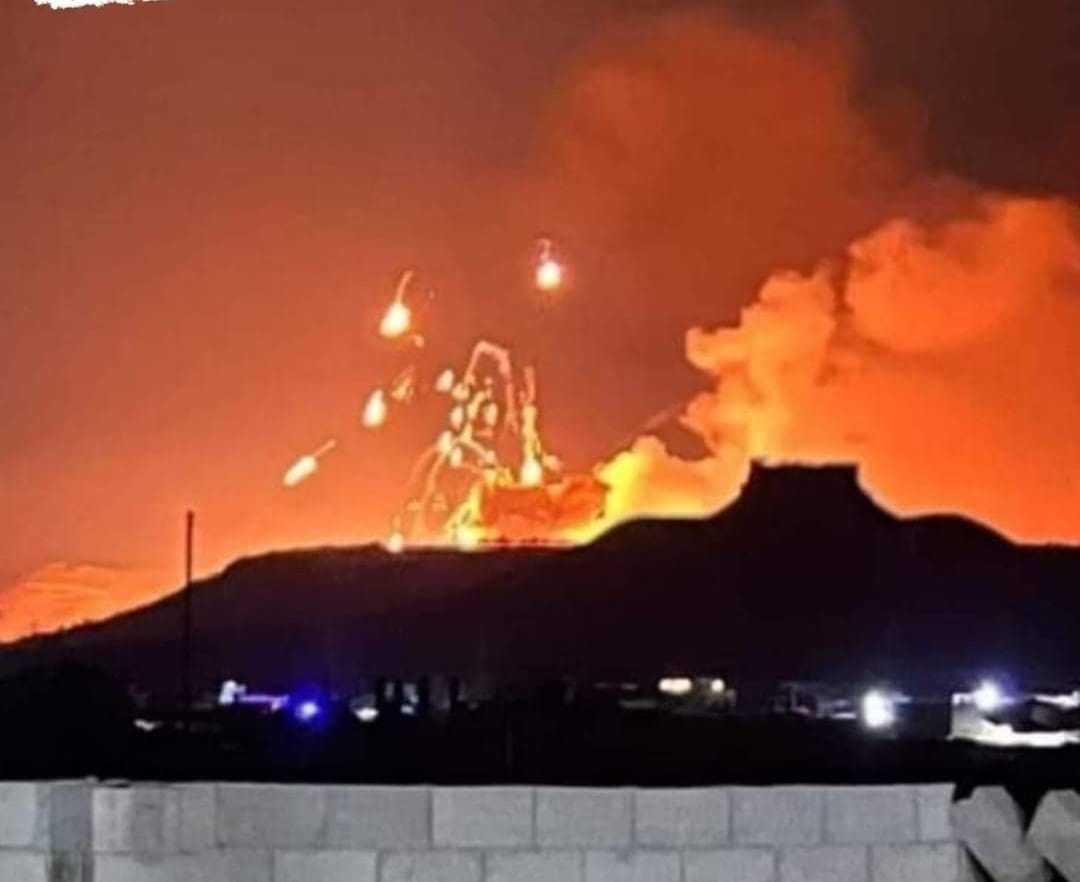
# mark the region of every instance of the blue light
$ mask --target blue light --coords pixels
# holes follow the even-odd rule
[[[316,701],[310,700],[305,700],[296,706],[295,715],[298,721],[308,723],[316,719],[321,714],[321,707]]]

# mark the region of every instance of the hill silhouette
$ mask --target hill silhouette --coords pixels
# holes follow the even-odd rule
[[[860,488],[854,468],[756,467],[736,503],[706,520],[639,521],[619,527],[589,546],[569,549],[509,549],[473,554],[421,549],[393,556],[376,546],[283,552],[240,561],[194,587],[196,677],[206,689],[230,676],[267,689],[318,681],[345,690],[374,675],[435,673],[516,676],[652,676],[661,671],[691,671],[754,679],[785,678],[894,679],[905,684],[956,683],[990,670],[1056,683],[1080,669],[1080,648],[1071,637],[1080,605],[1080,549],[1018,546],[979,524],[946,515],[901,520],[878,507]],[[177,595],[102,623],[15,644],[0,655],[3,667],[63,660],[91,662],[148,687],[167,689],[179,681],[181,606]]]

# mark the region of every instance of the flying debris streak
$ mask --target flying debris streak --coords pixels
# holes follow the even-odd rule
[[[382,426],[386,421],[388,414],[388,409],[385,392],[381,389],[376,389],[370,395],[363,410],[362,419],[363,425],[368,428],[377,428]]]
[[[380,323],[379,332],[384,338],[393,339],[403,337],[412,329],[412,312],[410,308],[405,302],[405,296],[414,276],[413,270],[407,270],[400,278],[394,298],[384,314]]]
[[[316,473],[319,468],[321,458],[333,450],[337,445],[337,439],[330,439],[316,450],[300,457],[286,472],[283,478],[283,485],[289,488],[296,487]]]

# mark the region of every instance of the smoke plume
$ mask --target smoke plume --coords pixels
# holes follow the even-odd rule
[[[730,500],[751,458],[777,462],[857,462],[865,487],[888,508],[900,513],[957,512],[982,521],[1019,540],[1080,541],[1080,489],[1075,470],[1075,440],[1080,423],[1080,246],[1077,209],[1064,201],[986,195],[973,215],[930,226],[903,219],[889,221],[810,273],[776,272],[766,280],[755,302],[743,310],[738,326],[688,332],[686,355],[715,385],[689,403],[683,422],[707,443],[712,457],[692,463],[670,456],[656,439],[645,439],[601,469],[613,483],[630,482],[616,497],[653,514],[698,514]]]

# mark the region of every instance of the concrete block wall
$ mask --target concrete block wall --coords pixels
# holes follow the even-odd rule
[[[971,878],[968,860],[949,823],[952,786],[611,789],[540,787],[457,788],[222,784],[94,786],[90,797],[93,882],[481,882],[957,882]]]

